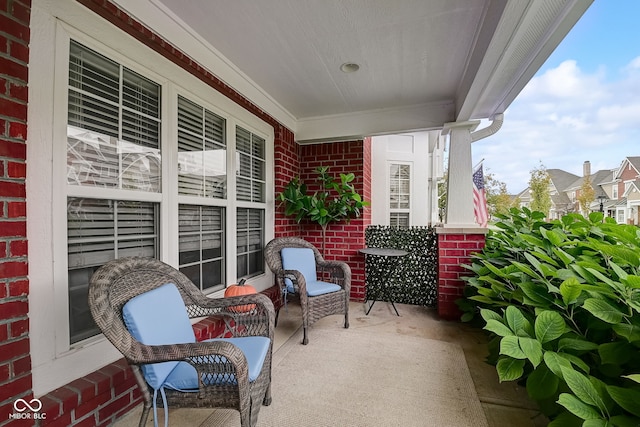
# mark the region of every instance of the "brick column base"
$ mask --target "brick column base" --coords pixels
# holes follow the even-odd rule
[[[438,314],[440,318],[447,320],[459,320],[462,314],[455,301],[463,296],[463,290],[465,283],[461,278],[470,272],[461,266],[463,264],[469,264],[471,255],[483,249],[487,230],[482,228],[450,228],[438,227],[436,231],[438,238]]]

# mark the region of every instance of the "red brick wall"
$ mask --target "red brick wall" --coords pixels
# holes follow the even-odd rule
[[[466,234],[460,233],[450,234],[440,233],[438,236],[438,251],[439,255],[438,264],[438,313],[440,318],[448,320],[459,320],[462,313],[454,302],[463,296],[463,289],[466,283],[460,278],[470,273],[460,265],[462,264],[469,264],[471,255],[483,249],[485,242],[485,234]]]
[[[311,185],[316,182],[317,174],[313,171],[320,166],[328,166],[331,174],[338,177],[340,173],[353,173],[357,176],[354,184],[356,191],[365,197],[370,196],[370,177],[371,147],[370,137],[364,140],[340,142],[300,146],[300,176],[308,185],[311,192],[318,188]],[[368,206],[361,217],[353,219],[348,223],[344,222],[329,224],[326,231],[325,250],[324,257],[329,260],[340,260],[348,263],[352,270],[352,279],[351,300],[364,301],[364,257],[358,253],[359,249],[365,247],[364,234],[366,226],[370,224],[370,215]],[[322,233],[320,227],[312,223],[305,223],[301,231],[301,236],[318,247],[322,248]]]
[[[283,126],[276,129],[274,141],[274,158],[275,192],[276,195],[281,193],[289,182],[295,177],[300,175],[300,170],[299,147],[294,138],[294,134]],[[277,208],[278,203],[276,200],[275,225],[275,237],[295,237],[300,235],[300,225],[293,219],[283,215],[283,210]]]
[[[28,400],[32,397],[31,363],[29,338],[28,301],[29,284],[28,275],[26,225],[26,158],[29,42],[30,38],[30,0],[1,0],[0,5],[0,426],[11,425],[9,414],[14,412],[13,403],[18,397]],[[14,421],[13,425],[19,423],[25,421]]]

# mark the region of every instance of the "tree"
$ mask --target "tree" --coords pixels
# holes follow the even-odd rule
[[[322,232],[322,253],[324,254],[326,235],[326,229],[329,223],[346,220],[347,222],[352,218],[359,217],[363,208],[370,204],[356,192],[353,183],[355,177],[354,173],[340,174],[340,179],[336,180],[328,171],[329,167],[321,166],[314,170],[318,176],[317,180],[321,188],[310,195],[306,184],[296,177],[289,182],[282,193],[278,194],[277,199],[284,208],[285,216],[294,216],[299,224],[304,218],[320,225]]]
[[[484,179],[488,211],[490,218],[496,214],[507,214],[511,207],[515,207],[514,202],[508,192],[506,183],[503,182],[496,179],[494,174],[490,173],[484,175]]]
[[[438,195],[438,214],[440,222],[444,222],[445,218],[447,202],[447,192],[448,170],[444,170],[444,175],[442,179],[438,181],[437,187]]]
[[[589,214],[589,209],[590,205],[595,199],[595,191],[592,185],[590,175],[586,175],[580,188],[579,194],[577,198],[583,215],[586,216]]]
[[[530,209],[536,211],[541,211],[547,218],[552,204],[550,190],[551,178],[544,165],[540,163],[539,167],[530,171],[530,177],[529,186],[531,193],[531,198]]]

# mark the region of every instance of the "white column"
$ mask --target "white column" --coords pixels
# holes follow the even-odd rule
[[[442,134],[450,134],[448,169],[447,206],[444,228],[468,228],[479,227],[475,220],[473,209],[472,156],[471,147],[472,139],[471,132],[479,125],[479,121],[446,123]]]

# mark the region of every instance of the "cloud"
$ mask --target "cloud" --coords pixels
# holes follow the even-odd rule
[[[636,57],[614,74],[605,72],[604,66],[592,74],[583,72],[576,60],[567,60],[533,78],[505,113],[505,120],[501,130],[494,135],[473,144],[472,149],[475,162],[484,157],[484,166],[499,180],[505,182],[511,194],[526,188],[531,170],[538,167],[541,161],[549,170],[555,167],[581,176],[583,162],[589,160],[592,164],[592,171],[616,168],[625,157],[640,155],[640,57]]]

